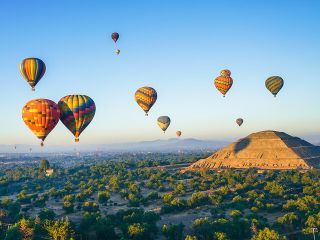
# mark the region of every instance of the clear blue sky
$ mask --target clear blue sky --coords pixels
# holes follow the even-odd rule
[[[22,121],[21,110],[27,101],[37,98],[47,98],[57,102],[62,97],[69,94],[86,94],[96,102],[97,110],[95,118],[80,138],[80,143],[111,143],[175,137],[175,130],[183,130],[183,136],[205,139],[229,139],[244,136],[252,132],[269,129],[284,131],[297,136],[320,133],[320,85],[319,62],[320,42],[320,0],[220,1],[153,0],[143,1],[81,1],[77,0],[59,1],[34,1],[3,0],[0,4],[0,83],[0,97],[2,105],[0,131],[0,144],[38,144],[39,142]],[[32,92],[20,74],[18,67],[21,60],[31,56],[43,59],[47,66],[47,72],[37,87],[36,92]],[[135,90],[142,86],[153,86],[158,92],[158,100],[147,118],[135,102],[133,97]],[[220,73],[220,69],[231,69],[234,85],[225,98],[214,88],[213,81]],[[60,122],[46,140],[46,144],[72,144],[73,136]],[[264,87],[265,78],[273,75],[282,76],[286,83],[276,99]],[[171,116],[172,122],[165,136],[158,127],[155,120],[161,115]],[[120,33],[118,44],[122,54],[116,56],[110,34],[115,31]],[[246,120],[240,129],[235,123],[237,116]]]

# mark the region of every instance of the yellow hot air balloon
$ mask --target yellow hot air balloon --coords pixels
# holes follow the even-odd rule
[[[161,116],[157,119],[157,123],[160,128],[165,132],[166,130],[169,126],[171,121],[169,117],[167,116]]]
[[[282,78],[278,76],[274,76],[270,77],[265,81],[265,85],[268,90],[276,97],[276,96],[283,86],[284,84],[284,82]]]
[[[140,87],[135,93],[135,99],[138,105],[145,111],[147,117],[149,111],[156,101],[157,99],[157,94],[156,90],[151,87]]]

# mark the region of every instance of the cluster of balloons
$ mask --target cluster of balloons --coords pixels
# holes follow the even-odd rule
[[[135,100],[145,113],[146,116],[148,116],[148,113],[156,101],[157,99],[157,93],[155,89],[154,88],[145,86],[138,89],[135,93]],[[167,116],[160,116],[157,120],[157,121],[158,126],[163,130],[164,134],[171,122],[170,118]],[[176,135],[179,137],[182,135],[181,131],[177,131]]]
[[[22,111],[22,117],[25,123],[38,138],[42,140],[41,144],[43,147],[43,142],[51,131],[53,130],[60,120],[70,131],[75,137],[75,141],[79,142],[79,137],[82,132],[91,122],[95,114],[96,109],[94,101],[89,97],[85,95],[69,95],[60,99],[59,104],[47,99],[37,99],[27,102]],[[45,74],[46,70],[46,65],[41,59],[35,58],[25,58],[20,65],[20,70],[21,74],[34,91],[37,84]],[[157,100],[157,93],[155,89],[146,86],[138,89],[135,93],[135,99],[137,103],[147,115],[150,110]],[[231,71],[227,69],[220,71],[220,75],[214,79],[214,84],[217,89],[224,97],[231,88],[233,84],[233,80],[231,77]],[[284,85],[283,79],[278,76],[271,76],[265,82],[265,86],[275,97]],[[158,126],[165,132],[170,125],[171,121],[168,116],[160,116],[157,121]],[[111,37],[116,45],[119,38],[119,33],[112,32]],[[238,117],[235,122],[240,126],[243,124],[244,120]],[[180,130],[176,132],[177,137],[181,136],[182,132]],[[120,49],[116,48],[115,52],[118,56],[120,53]]]
[[[44,141],[49,134],[56,126],[60,120],[75,137],[75,141],[78,142],[80,135],[83,131],[91,122],[95,114],[96,109],[94,101],[89,97],[85,95],[69,95],[60,99],[57,105],[54,101],[47,99],[38,99],[32,100],[26,103],[22,110],[22,119],[29,128],[41,141],[41,147]],[[28,58],[23,60],[20,66],[20,71],[22,75],[30,85],[34,91],[36,85],[44,75],[46,67],[42,60],[35,58]]]
[[[230,90],[233,84],[233,80],[231,77],[231,71],[227,69],[220,71],[220,76],[219,76],[214,80],[214,84],[218,91],[222,93],[224,98],[226,94],[229,90]],[[268,90],[276,97],[276,96],[283,86],[284,85],[284,81],[281,77],[277,76],[271,76],[265,81],[265,85]]]
[[[231,88],[233,83],[233,79],[231,77],[231,71],[227,69],[220,71],[220,76],[219,76],[214,80],[214,84],[218,91],[223,94],[223,98]],[[284,81],[281,77],[277,76],[271,76],[265,81],[265,85],[268,90],[276,97],[276,96],[283,86],[284,85]],[[237,118],[236,123],[240,126],[244,123],[242,118]]]

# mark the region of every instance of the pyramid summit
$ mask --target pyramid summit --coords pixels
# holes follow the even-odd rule
[[[320,147],[313,145],[310,143],[297,137],[294,137],[282,132],[268,130],[250,134],[248,136],[230,144],[224,148],[220,149],[208,158],[199,160],[184,170],[184,171],[195,170],[202,168],[214,169],[233,168],[243,169],[246,168],[271,169],[278,170],[297,169],[301,169],[305,170],[320,167]]]

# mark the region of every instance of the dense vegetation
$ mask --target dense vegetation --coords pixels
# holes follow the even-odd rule
[[[178,240],[182,239],[195,240],[251,239],[255,240],[300,239],[311,239],[313,231],[319,238],[320,214],[320,170],[312,170],[304,173],[297,171],[272,171],[260,172],[254,169],[242,171],[228,170],[213,172],[203,169],[198,172],[181,173],[178,168],[184,163],[190,163],[204,155],[200,153],[179,155],[171,154],[131,154],[114,156],[105,160],[84,160],[69,166],[61,160],[57,163],[45,161],[41,161],[34,165],[15,166],[14,168],[3,167],[0,172],[0,239],[125,239],[167,239]],[[54,172],[47,176],[45,172],[52,168]]]

